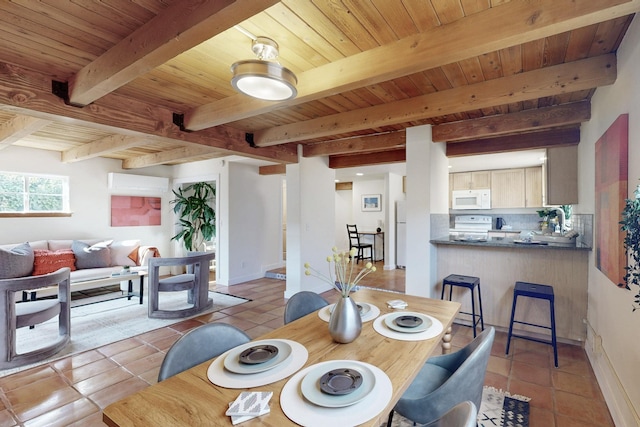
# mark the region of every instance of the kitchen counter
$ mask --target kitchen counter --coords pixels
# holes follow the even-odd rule
[[[505,238],[501,240],[475,241],[461,241],[446,237],[429,241],[436,246],[437,270],[437,279],[432,294],[439,296],[442,288],[442,279],[451,274],[458,274],[479,277],[481,281],[483,310],[485,324],[493,325],[502,330],[508,330],[515,281],[520,281],[550,285],[554,287],[557,336],[563,342],[577,343],[584,342],[586,335],[586,327],[582,320],[586,318],[587,306],[588,262],[591,248],[585,245],[572,245],[552,243],[542,245],[514,243],[513,238]],[[549,306],[547,301],[524,298],[518,304],[519,316],[524,316],[529,323],[549,324]],[[468,290],[464,294],[464,289],[454,289],[454,300],[462,303],[461,312],[471,312]],[[537,328],[520,325],[516,328],[526,330],[535,336],[544,337],[544,332]]]
[[[437,245],[448,245],[471,246],[479,248],[511,248],[534,249],[542,250],[549,249],[554,249],[586,251],[592,250],[591,247],[579,241],[574,244],[557,243],[551,242],[531,243],[521,242],[520,239],[506,238],[495,238],[486,240],[470,239],[466,239],[458,237],[451,237],[447,236],[445,237],[430,240],[430,243]]]

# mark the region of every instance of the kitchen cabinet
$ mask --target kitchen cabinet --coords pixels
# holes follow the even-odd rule
[[[546,191],[546,205],[553,205],[574,204],[578,203],[578,180],[577,176],[578,158],[578,145],[571,146],[547,148],[546,175]]]
[[[472,172],[462,172],[450,174],[452,179],[451,190],[486,189],[491,188],[491,171],[474,171]]]
[[[491,171],[491,209],[502,208],[516,208],[525,207],[525,171],[522,167],[517,169],[513,169],[495,170]]]
[[[544,205],[543,182],[543,174],[542,167],[530,167],[525,169],[525,207],[541,207]]]
[[[491,188],[491,208],[517,208],[532,207],[537,208],[545,206],[545,195],[544,174],[542,166],[533,167],[453,173],[449,174],[449,185],[452,191],[457,190],[478,189]]]

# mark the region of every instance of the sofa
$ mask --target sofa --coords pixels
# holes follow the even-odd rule
[[[69,267],[71,292],[106,286],[121,283],[124,291],[126,282],[131,276],[118,277],[125,266],[133,273],[146,272],[149,258],[161,256],[155,247],[142,245],[139,240],[87,239],[77,240],[42,240],[0,245],[0,288],[4,281],[21,277],[42,275],[56,271],[63,267]],[[57,287],[40,289],[31,293],[31,299],[57,294]]]

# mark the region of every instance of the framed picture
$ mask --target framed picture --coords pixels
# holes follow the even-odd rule
[[[366,212],[367,211],[381,211],[381,194],[368,194],[366,195],[362,195],[362,199],[361,210]]]
[[[161,197],[155,197],[129,196],[111,195],[111,227],[130,226],[152,226],[161,225]]]

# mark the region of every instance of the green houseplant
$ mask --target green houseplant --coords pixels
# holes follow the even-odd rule
[[[640,186],[635,189],[633,199],[625,199],[625,206],[622,212],[622,219],[619,223],[622,231],[626,232],[623,242],[625,251],[629,264],[625,267],[626,273],[623,278],[624,282],[619,284],[620,287],[631,290],[630,284],[638,286],[638,290],[634,298],[632,305],[632,310],[635,311],[640,308]]]
[[[173,209],[174,213],[178,215],[181,229],[171,240],[182,240],[185,248],[189,251],[195,251],[202,250],[204,242],[212,240],[216,235],[215,210],[211,205],[215,200],[216,193],[214,187],[210,184],[206,182],[197,182],[177,191],[172,190],[176,198],[169,202],[174,205]]]

